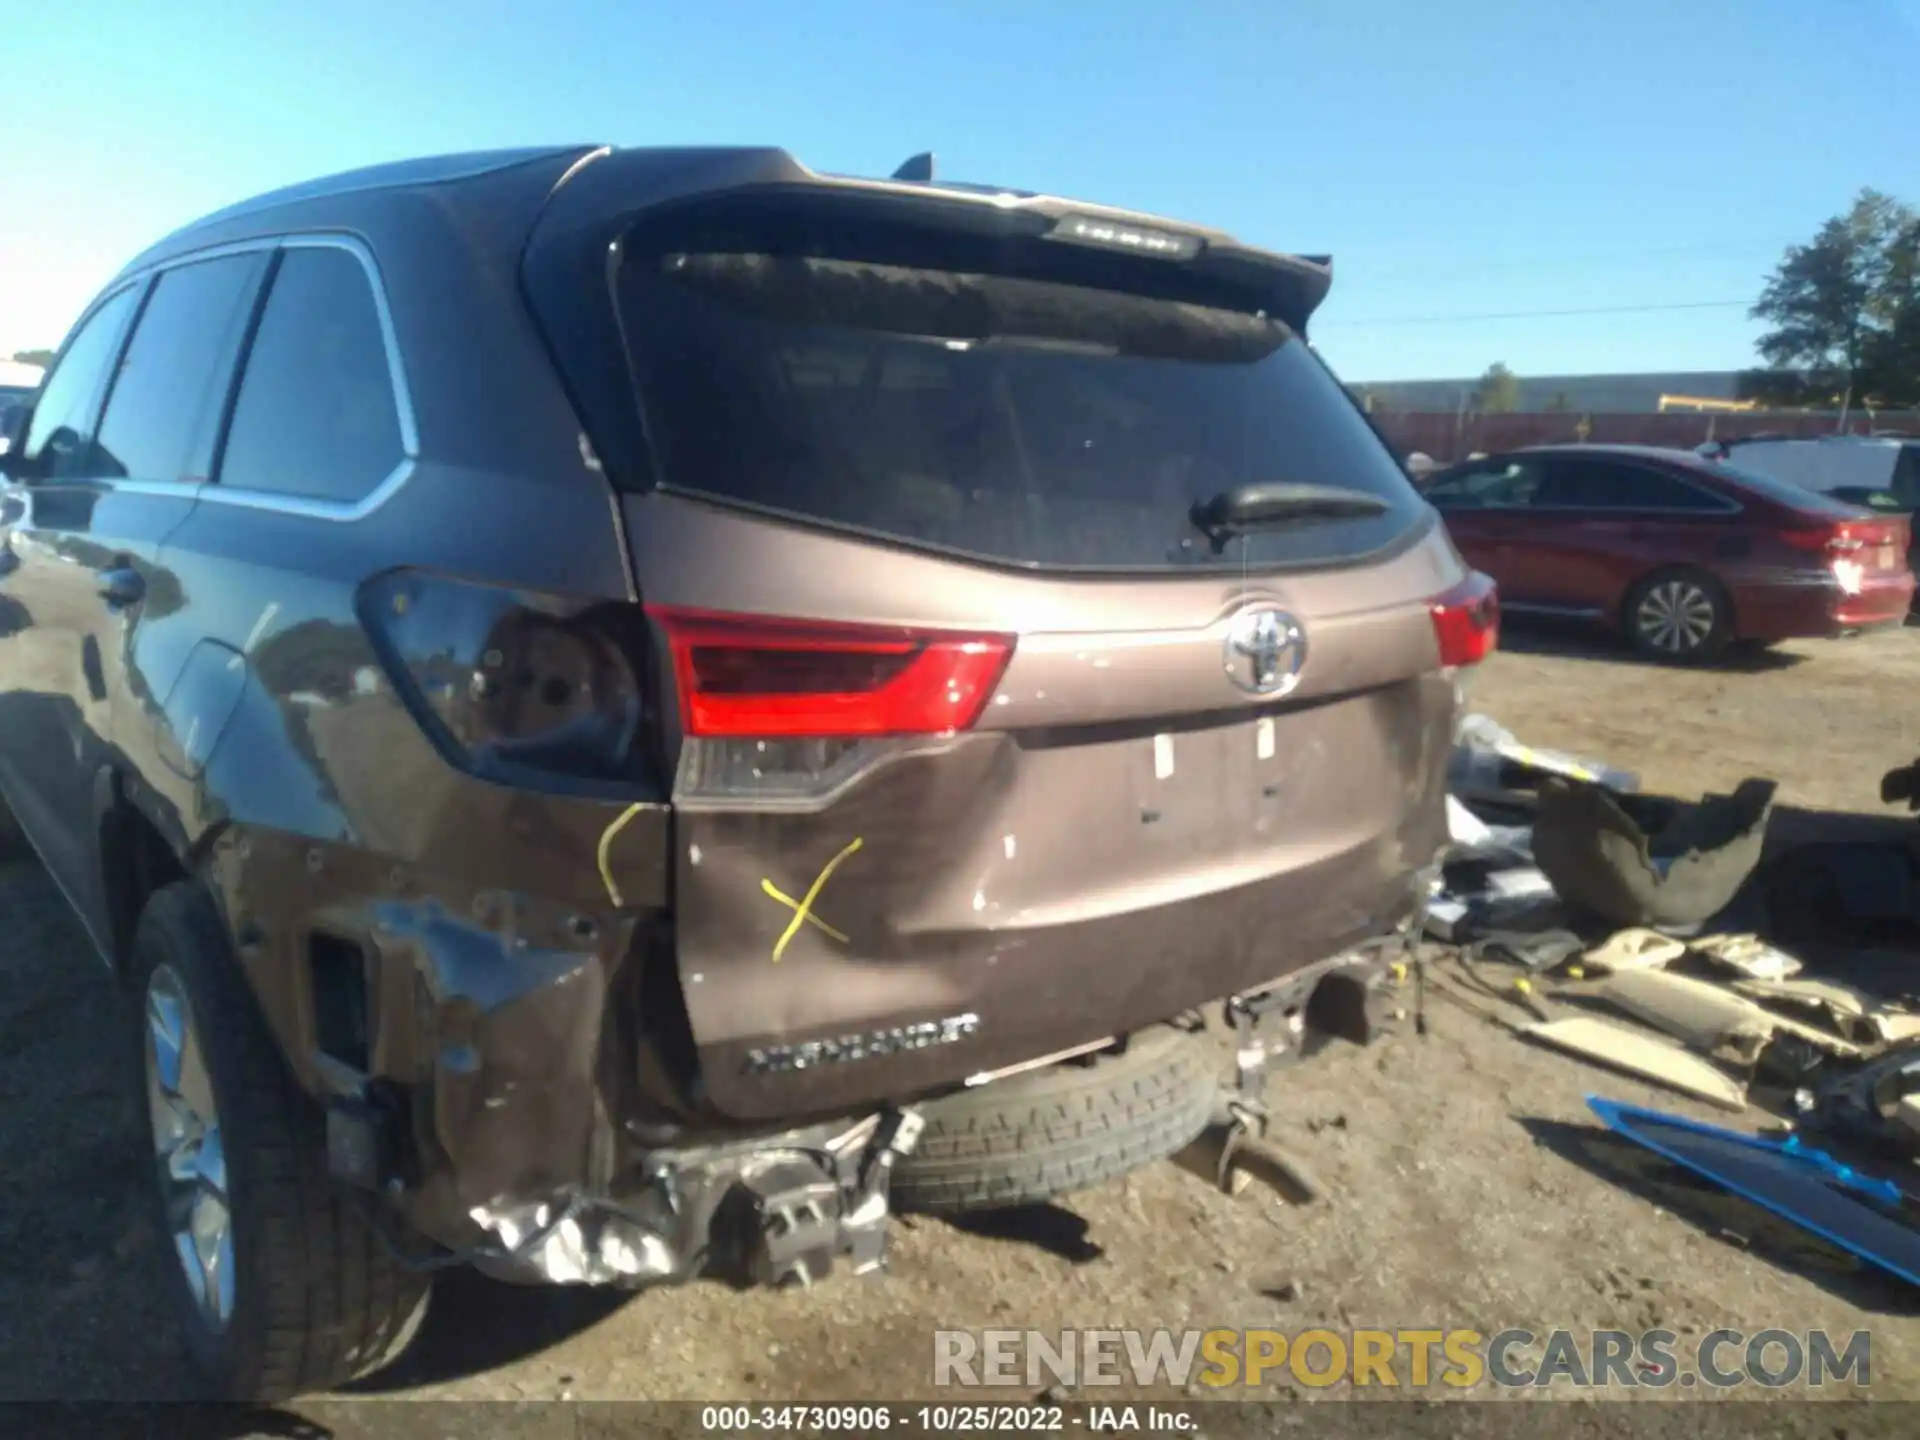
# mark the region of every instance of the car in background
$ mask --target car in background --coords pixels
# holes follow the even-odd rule
[[[1916,584],[1909,569],[1910,519],[1861,508],[1726,461],[1646,447],[1571,444],[1530,448],[1463,462],[1437,474],[1425,490],[1469,565],[1494,577],[1507,610],[1588,619],[1617,630],[1646,656],[1704,663],[1737,642],[1767,644],[1791,638],[1837,635],[1904,621]]]
[[[1870,510],[1911,514],[1920,509],[1920,438],[1896,435],[1833,435],[1804,438],[1767,436],[1711,442],[1698,451],[1712,461],[1733,463],[1743,470],[1762,473]]]
[[[13,361],[0,361],[0,454],[4,454],[10,442],[12,420],[16,412],[26,405],[38,388],[43,373],[40,367]]]

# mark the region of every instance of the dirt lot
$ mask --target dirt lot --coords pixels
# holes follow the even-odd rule
[[[887,1282],[838,1281],[806,1294],[736,1294],[712,1284],[633,1297],[510,1289],[452,1276],[412,1357],[371,1388],[415,1397],[832,1398],[929,1396],[935,1327],[1282,1326],[1671,1328],[1695,1339],[1717,1328],[1872,1329],[1874,1395],[1920,1398],[1920,1330],[1909,1293],[1753,1223],[1750,1212],[1656,1183],[1584,1123],[1587,1090],[1672,1107],[1671,1098],[1534,1050],[1446,1006],[1433,1006],[1433,1034],[1367,1052],[1342,1049],[1284,1081],[1282,1136],[1333,1189],[1329,1203],[1292,1209],[1257,1191],[1230,1201],[1168,1165],[1047,1209],[965,1229],[925,1220],[903,1223]],[[171,1339],[154,1280],[155,1247],[135,1192],[141,1162],[114,993],[42,875],[20,867],[0,875],[0,1255],[0,1398],[155,1397],[175,1393]],[[1878,811],[1878,774],[1920,751],[1920,631],[1836,644],[1804,644],[1734,670],[1696,675],[1642,667],[1611,651],[1522,637],[1481,676],[1475,702],[1528,740],[1602,756],[1639,771],[1648,787],[1687,795],[1761,773],[1781,778],[1785,802]]]

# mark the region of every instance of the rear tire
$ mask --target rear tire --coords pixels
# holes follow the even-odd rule
[[[1723,588],[1709,574],[1693,569],[1679,568],[1657,572],[1640,580],[1628,594],[1622,613],[1622,625],[1634,649],[1645,657],[1666,663],[1707,664],[1722,655],[1732,638],[1732,605]]]
[[[192,1370],[214,1398],[266,1404],[340,1386],[391,1363],[411,1340],[426,1313],[430,1282],[400,1268],[328,1173],[323,1113],[290,1074],[233,957],[219,912],[198,884],[182,881],[157,891],[141,914],[134,946],[134,976],[142,1007],[136,1032],[155,1155],[152,1197],[164,1264]]]
[[[1211,1121],[1217,1092],[1214,1051],[1205,1037],[1164,1025],[1135,1035],[1124,1052],[1067,1062],[956,1094],[920,1107],[926,1123],[915,1149],[897,1162],[890,1192],[900,1209],[941,1215],[1033,1204],[1092,1187],[1171,1156],[1197,1138]]]

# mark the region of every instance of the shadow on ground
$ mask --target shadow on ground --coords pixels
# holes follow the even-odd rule
[[[1103,1248],[1089,1239],[1089,1222],[1057,1204],[1045,1203],[989,1210],[948,1218],[946,1223],[968,1235],[991,1240],[1029,1246],[1076,1265],[1090,1263],[1105,1254]]]
[[[1848,1303],[1871,1313],[1904,1317],[1920,1315],[1920,1302],[1909,1287],[1865,1262],[1653,1152],[1598,1125],[1586,1126],[1530,1117],[1518,1117],[1536,1143],[1591,1174],[1678,1217],[1701,1232],[1801,1276]]]
[[[452,1270],[438,1277],[429,1314],[413,1344],[396,1364],[345,1389],[351,1395],[384,1395],[420,1386],[444,1384],[513,1363],[551,1348],[611,1317],[637,1298],[636,1294],[598,1287],[555,1287],[515,1286],[491,1281],[471,1270]]]
[[[35,865],[0,865],[0,972],[6,979],[0,1006],[0,1187],[0,1299],[0,1400],[146,1400],[186,1398],[175,1358],[175,1338],[143,1185],[146,1146],[136,1101],[132,1020],[123,997],[49,877]]]
[[[1661,662],[1643,657],[1622,639],[1606,631],[1570,622],[1507,613],[1502,616],[1499,649],[1512,653],[1601,662],[1639,665],[1655,670],[1669,668]],[[1795,653],[1747,645],[1734,645],[1708,669],[1724,674],[1772,674],[1804,663],[1808,657]]]

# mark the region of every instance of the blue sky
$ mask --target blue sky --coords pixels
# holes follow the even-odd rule
[[[330,0],[326,3],[76,0],[10,7],[0,39],[0,352],[55,342],[98,285],[143,244],[203,212],[276,185],[403,155],[553,141],[778,143],[817,169],[883,174],[915,150],[935,149],[943,174],[1113,202],[1205,222],[1271,247],[1335,255],[1337,283],[1314,331],[1333,364],[1352,380],[1464,375],[1499,359],[1523,374],[1729,368],[1752,362],[1749,302],[1778,256],[1868,184],[1920,203],[1920,0],[1535,0],[1378,0],[1341,7],[1258,0],[913,3],[837,0],[800,4]],[[1575,315],[1538,313],[1676,304],[1711,308]]]

